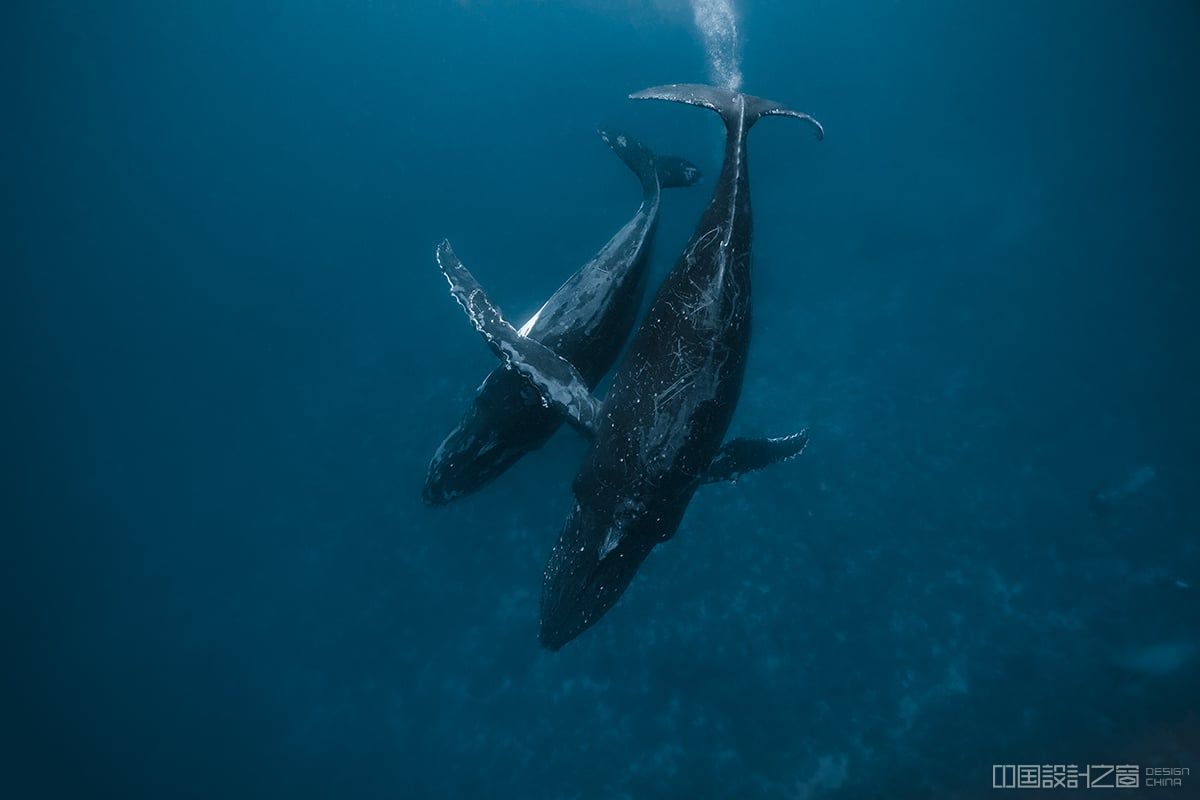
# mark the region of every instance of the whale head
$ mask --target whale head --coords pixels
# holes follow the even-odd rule
[[[553,549],[544,575],[539,634],[539,642],[549,650],[558,650],[592,625],[612,607],[628,586],[649,552],[660,539],[646,535],[646,517],[644,509],[634,501],[620,500],[599,506],[576,503],[565,524],[563,532]]]
[[[423,501],[430,505],[443,505],[481,488],[501,473],[520,457],[521,453],[505,447],[492,435],[479,436],[465,426],[461,426],[449,435],[439,448],[429,466],[422,494]]]
[[[498,367],[484,381],[464,418],[440,445],[429,466],[422,497],[429,505],[442,505],[481,488],[503,473],[525,454],[542,446],[560,424],[560,418],[543,405],[536,390],[513,370]]]

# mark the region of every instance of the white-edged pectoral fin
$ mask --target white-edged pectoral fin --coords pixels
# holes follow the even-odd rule
[[[521,373],[539,393],[545,405],[556,409],[578,428],[585,432],[594,432],[599,414],[600,403],[591,393],[588,387],[573,365],[534,339],[523,336],[506,321],[476,279],[455,255],[447,240],[437,250],[438,263],[450,286],[451,293],[467,314],[471,322],[506,366]]]
[[[784,437],[754,439],[740,438],[727,442],[712,460],[703,482],[710,483],[735,480],[742,475],[778,463],[782,463],[798,456],[803,452],[808,442],[807,429]]]

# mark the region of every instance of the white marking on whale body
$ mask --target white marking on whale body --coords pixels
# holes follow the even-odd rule
[[[602,560],[619,545],[622,537],[622,532],[619,527],[615,526],[609,529],[604,540],[599,549],[599,559]]]
[[[545,308],[545,304],[539,310],[532,315],[521,327],[518,331],[518,334],[523,337],[528,337],[539,318],[542,312]]]
[[[722,248],[727,248],[731,240],[733,229],[734,218],[737,213],[738,194],[740,175],[742,168],[742,151],[745,134],[745,115],[746,111],[745,98],[742,94],[737,96],[738,107],[738,123],[736,137],[739,143],[735,157],[734,178],[732,182],[732,195],[730,203],[730,210],[722,243]],[[721,272],[723,278],[724,266],[722,263]]]

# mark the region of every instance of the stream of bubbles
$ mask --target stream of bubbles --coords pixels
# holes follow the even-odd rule
[[[736,17],[731,0],[691,0],[695,24],[703,36],[710,67],[710,78],[714,84],[736,91],[740,90],[742,82],[740,59],[740,49]]]

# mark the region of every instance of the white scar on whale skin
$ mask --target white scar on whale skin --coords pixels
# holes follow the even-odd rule
[[[694,22],[704,38],[713,82],[725,88],[735,91],[740,91],[742,83],[740,64],[740,47],[736,15],[732,6],[732,0],[692,0]]]

